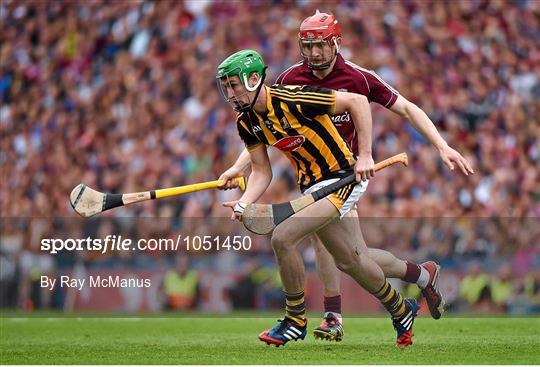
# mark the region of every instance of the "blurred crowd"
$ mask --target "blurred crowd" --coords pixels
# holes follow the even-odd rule
[[[469,178],[443,167],[437,153],[407,122],[374,104],[374,158],[381,159],[400,151],[408,151],[413,163],[411,169],[394,169],[379,173],[361,203],[363,216],[540,216],[540,142],[540,48],[540,5],[537,0],[507,1],[261,1],[25,1],[6,0],[0,4],[0,71],[1,125],[0,187],[2,216],[73,216],[67,198],[72,188],[81,181],[101,191],[118,192],[138,191],[214,179],[236,159],[242,147],[236,131],[233,113],[219,98],[214,79],[216,65],[229,54],[244,47],[260,50],[269,66],[270,83],[280,72],[300,59],[297,38],[300,21],[318,9],[334,13],[342,24],[344,57],[375,72],[428,114],[449,143],[473,162],[476,174]],[[228,214],[219,203],[235,193],[208,192],[172,200],[136,205],[114,213],[119,216],[220,216]],[[297,193],[289,164],[279,154],[275,154],[274,183],[264,200],[277,202]]]
[[[69,223],[53,224],[52,218],[75,217],[68,200],[71,189],[80,182],[101,191],[124,193],[213,180],[234,162],[243,147],[237,133],[231,109],[220,100],[214,81],[215,68],[228,54],[247,47],[260,51],[269,66],[267,81],[272,82],[284,69],[300,60],[297,38],[300,21],[317,10],[334,13],[342,25],[344,58],[374,71],[429,115],[445,139],[472,162],[477,174],[467,177],[444,167],[435,149],[405,121],[383,108],[372,103],[375,161],[405,150],[409,154],[412,166],[379,172],[358,205],[368,245],[392,250],[399,256],[413,260],[434,258],[464,276],[475,272],[469,263],[479,260],[483,269],[495,274],[503,262],[508,262],[519,290],[526,292],[529,277],[540,267],[540,168],[540,2],[533,0],[505,1],[466,0],[462,1],[311,1],[307,0],[193,1],[79,1],[5,0],[0,3],[0,203],[2,222],[1,280],[18,271],[54,271],[60,258],[38,252],[38,238],[62,228],[65,232],[83,234],[86,230]],[[102,214],[106,218],[146,217],[163,219],[149,227],[137,227],[139,237],[158,231],[179,231],[184,227],[181,218],[216,218],[230,215],[220,203],[239,196],[238,192],[212,190],[124,207]],[[270,148],[275,180],[260,202],[284,202],[299,195],[289,162]],[[86,253],[91,264],[120,261],[142,267],[155,267],[154,254],[94,259]],[[272,259],[267,242],[263,236],[254,242],[254,253]],[[38,231],[27,224],[7,223],[14,217],[43,218]],[[109,234],[117,228],[105,220],[93,233]],[[305,261],[313,263],[312,248],[303,248]],[[240,261],[218,253],[219,261]],[[67,254],[66,266],[78,260]],[[231,233],[244,233],[236,227]]]

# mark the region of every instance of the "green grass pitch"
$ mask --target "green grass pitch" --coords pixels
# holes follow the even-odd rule
[[[540,364],[540,318],[444,318],[437,321],[427,318],[420,318],[416,320],[414,345],[405,350],[400,350],[394,346],[395,334],[388,318],[346,318],[345,325],[346,336],[341,343],[313,340],[312,331],[319,319],[313,317],[306,340],[288,343],[285,347],[268,346],[257,339],[258,333],[276,323],[274,318],[232,317],[96,318],[56,317],[1,317],[0,322],[0,363],[5,364]]]

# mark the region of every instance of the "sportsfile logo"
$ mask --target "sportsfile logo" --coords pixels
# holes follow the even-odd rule
[[[302,145],[305,141],[305,137],[302,135],[295,135],[297,136],[286,137],[281,139],[272,145],[275,147],[281,150],[281,151],[288,152],[294,151],[301,147]]]
[[[56,238],[42,238],[40,245],[40,249],[53,255],[63,251],[93,251],[103,253],[111,251],[177,251],[180,249],[187,251],[218,251],[222,250],[233,251],[249,251],[251,248],[251,237],[247,236],[215,236],[205,235],[201,236],[197,235],[192,236],[179,234],[177,237],[157,238],[145,238],[135,239],[127,238],[121,235],[108,235],[103,238],[94,238],[90,237],[82,238],[68,238],[64,239]]]

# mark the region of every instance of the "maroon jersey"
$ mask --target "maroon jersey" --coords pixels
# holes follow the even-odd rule
[[[276,84],[295,85],[307,85],[321,88],[325,88],[355,93],[365,95],[370,102],[373,101],[387,108],[391,108],[397,99],[399,93],[384,81],[374,72],[360,67],[351,62],[346,60],[338,53],[332,72],[322,79],[320,79],[314,75],[305,62],[300,62],[285,70],[276,80]],[[354,154],[358,156],[358,143],[354,123],[349,113],[345,112],[344,114],[333,115],[332,119],[342,136],[351,147]]]

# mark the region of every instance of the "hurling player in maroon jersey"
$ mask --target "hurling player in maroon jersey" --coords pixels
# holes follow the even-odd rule
[[[277,79],[275,83],[289,85],[307,85],[362,94],[407,120],[438,150],[442,160],[453,171],[456,164],[465,175],[475,173],[468,161],[458,152],[451,148],[441,136],[428,116],[417,106],[403,97],[372,71],[364,69],[343,58],[339,53],[342,40],[339,23],[333,15],[318,12],[307,18],[301,24],[299,35],[299,47],[304,60],[286,69]],[[433,318],[438,319],[444,310],[444,301],[437,287],[440,266],[430,260],[420,265],[398,259],[392,254],[384,250],[369,248],[369,255],[383,270],[387,278],[398,278],[411,283],[417,283],[421,289]],[[317,272],[324,286],[324,303],[325,313],[321,325],[314,330],[315,337],[330,340],[340,341],[343,337],[341,310],[340,272],[335,265],[334,260],[316,236],[312,236],[317,256]],[[354,154],[358,155],[358,140],[355,135],[354,123],[348,113],[333,116],[333,122],[352,149]],[[227,180],[226,188],[234,187],[234,180],[229,180],[240,175],[250,166],[249,154],[245,150],[232,167],[223,173],[219,179]]]

